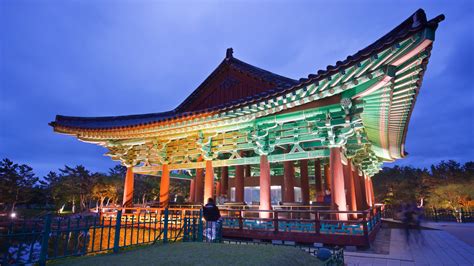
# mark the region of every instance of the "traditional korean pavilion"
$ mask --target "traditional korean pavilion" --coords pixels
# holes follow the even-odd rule
[[[229,200],[257,204],[260,210],[269,210],[278,202],[288,203],[301,202],[302,206],[321,200],[325,193],[331,196],[331,206],[335,211],[363,210],[375,204],[371,177],[377,173],[384,162],[392,162],[406,156],[405,145],[408,125],[430,56],[438,23],[444,19],[443,14],[428,21],[424,12],[420,9],[388,33],[367,47],[334,64],[298,80],[291,79],[251,65],[236,58],[231,47],[227,50],[225,58],[194,92],[172,111],[137,115],[102,117],[75,117],[58,115],[50,124],[56,132],[74,136],[82,141],[103,146],[108,150],[107,155],[127,167],[123,204],[130,205],[133,197],[134,173],[159,176],[161,180],[160,204],[168,206],[170,183],[174,177],[190,179],[190,202],[202,202],[207,198],[226,195]],[[317,193],[310,198],[311,185]],[[338,219],[347,219],[347,215],[341,214]]]

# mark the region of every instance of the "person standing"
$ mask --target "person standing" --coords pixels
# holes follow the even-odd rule
[[[221,217],[220,212],[213,199],[214,198],[209,198],[207,203],[203,208],[203,214],[204,218],[206,221],[206,228],[204,231],[207,240],[214,240],[216,239],[218,235],[218,231],[220,227],[220,223],[219,222]]]

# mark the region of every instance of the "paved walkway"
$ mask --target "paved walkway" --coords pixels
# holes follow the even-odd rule
[[[391,231],[389,255],[379,254],[355,252],[345,252],[345,262],[349,265],[384,265],[388,266],[397,265],[469,265],[474,265],[474,247],[459,239],[448,232],[443,230],[422,230],[420,236],[413,232],[410,242],[407,244],[403,229],[383,229]],[[466,234],[470,235],[474,234],[474,225],[464,227]]]
[[[424,223],[424,226],[440,230],[444,230],[453,235],[459,239],[474,247],[474,224],[470,223],[463,223],[443,222],[426,222],[428,223]]]

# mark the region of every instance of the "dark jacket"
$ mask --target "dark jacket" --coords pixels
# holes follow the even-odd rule
[[[211,203],[207,203],[203,208],[203,215],[206,221],[216,221],[221,217],[220,212],[218,208],[215,204]]]

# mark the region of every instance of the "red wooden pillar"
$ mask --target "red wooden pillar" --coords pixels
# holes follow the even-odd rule
[[[301,160],[300,163],[300,172],[301,180],[300,178],[301,183],[302,203],[304,205],[309,205],[310,198],[309,191],[309,186],[308,167],[308,161],[306,160]]]
[[[228,167],[226,166],[224,167],[222,167],[221,174],[221,194],[227,196],[228,194]]]
[[[207,160],[206,163],[205,179],[204,186],[204,201],[207,202],[209,198],[215,198],[213,197],[214,187],[214,174],[211,160]]]
[[[162,173],[160,185],[160,207],[165,208],[169,207],[168,206],[169,200],[169,191],[170,179],[170,175],[167,164],[162,165]]]
[[[321,166],[320,159],[316,159],[315,162],[315,168],[314,166],[315,174],[315,201],[318,201],[318,196],[323,194],[323,186],[322,179]]]
[[[349,210],[353,211],[357,211],[357,204],[356,199],[355,188],[354,179],[352,173],[352,164],[351,159],[347,159],[347,165],[344,166],[344,178],[346,194],[346,200],[349,206]]]
[[[369,206],[373,207],[375,203],[374,193],[373,190],[373,186],[371,178],[371,177],[366,176],[367,192],[367,197],[369,204]]]
[[[235,169],[235,201],[238,202],[244,202],[244,166],[240,165],[237,165]]]
[[[190,186],[189,198],[189,202],[195,202],[195,179],[193,179],[195,178],[191,179]]]
[[[331,185],[331,174],[330,165],[329,163],[324,165],[325,184],[325,190],[331,190],[332,186]]]
[[[366,209],[366,206],[365,206],[362,192],[361,183],[359,179],[357,166],[356,168],[355,165],[353,169],[352,168],[352,173],[354,181],[354,186],[356,197],[357,206],[357,210],[362,210]]]
[[[331,179],[331,183],[332,187],[331,191],[332,199],[332,208],[336,210],[343,211],[347,211],[345,192],[343,169],[341,158],[340,149],[339,147],[330,148],[330,157]],[[339,220],[347,220],[347,214],[342,213],[338,215]]]
[[[260,204],[259,209],[262,210],[270,210],[272,209],[271,204],[271,188],[270,169],[270,165],[268,161],[268,159],[266,155],[261,155],[260,158]],[[259,214],[261,218],[270,218],[270,213],[264,212],[263,212]]]
[[[365,190],[366,199],[368,206],[368,207],[372,207],[371,197],[371,193],[369,187],[368,181],[368,177],[364,174],[362,178],[363,178],[364,182]]]
[[[295,202],[294,189],[294,166],[292,161],[286,161],[282,164],[284,164],[284,195],[283,202]]]
[[[366,176],[365,175],[364,173],[362,176],[364,186],[365,194],[365,199],[368,207],[371,207],[370,198],[370,193],[368,189],[367,180]]]
[[[369,177],[369,183],[371,194],[371,198],[373,206],[375,206],[375,195],[373,186],[372,177]]]
[[[203,173],[204,173],[202,168],[198,168],[197,170],[196,168],[195,187],[195,202],[198,203],[204,203],[203,198],[203,194],[204,178]],[[201,162],[202,160],[201,156],[198,160],[198,162]]]
[[[134,181],[134,176],[133,172],[132,167],[128,167],[126,173],[124,184],[123,201],[123,207],[132,207],[133,205],[133,201]]]
[[[221,183],[222,182],[218,181],[216,183],[216,193],[215,195],[216,199],[221,196]]]
[[[357,173],[361,190],[362,198],[362,202],[364,209],[367,209],[368,207],[368,203],[367,199],[366,190],[365,180],[363,172],[361,173],[363,174],[359,174],[358,170]]]

